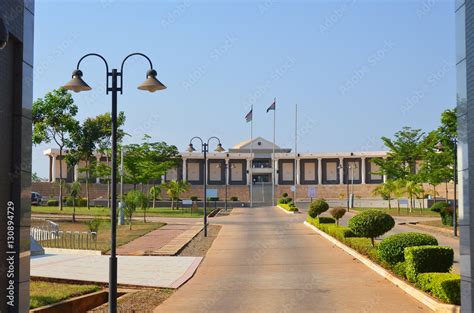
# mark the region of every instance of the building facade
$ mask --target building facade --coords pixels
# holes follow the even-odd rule
[[[0,143],[2,150],[0,157],[0,202],[2,206],[2,213],[0,217],[1,230],[0,235],[0,249],[2,253],[0,264],[1,271],[0,282],[0,312],[27,312],[29,308],[29,298],[30,236],[29,231],[31,210],[30,206],[31,200],[30,186],[31,182],[31,123],[33,64],[34,10],[34,0],[0,0],[0,32],[6,30],[9,38],[4,47],[4,42],[0,43],[0,76]]]
[[[473,122],[474,102],[473,94],[474,90],[474,1],[470,0],[459,0],[455,2],[456,26],[456,58],[457,94],[458,134],[458,179],[460,188],[459,215],[460,246],[461,274],[461,294],[462,312],[472,312],[474,308],[474,287],[472,278],[473,266],[474,265],[472,252],[474,247],[474,215],[470,214],[470,208],[474,208],[474,197],[471,189],[474,184],[474,167],[469,165],[474,163],[474,126]]]
[[[372,197],[372,190],[379,184],[383,183],[384,177],[378,174],[379,168],[372,160],[386,157],[386,151],[335,153],[293,153],[289,148],[282,148],[263,138],[258,137],[238,144],[224,152],[212,152],[207,154],[207,184],[209,189],[213,189],[221,199],[232,197],[236,197],[245,202],[252,201],[258,203],[271,203],[273,180],[275,184],[275,197],[286,191],[299,200],[306,200],[314,196],[314,189],[317,197],[337,198],[346,193],[348,183],[352,191],[363,197]],[[170,170],[162,177],[161,181],[178,180],[186,179],[192,186],[191,190],[185,195],[201,195],[201,189],[206,178],[203,154],[194,152],[181,152],[182,161],[179,166]],[[49,181],[54,183],[59,177],[59,166],[63,167],[63,178],[68,182],[83,179],[83,174],[78,173],[78,167],[68,168],[65,161],[59,162],[59,151],[55,149],[48,149],[43,152],[49,159]],[[106,157],[96,154],[97,161],[106,162]],[[91,178],[92,182],[101,183],[100,178]]]

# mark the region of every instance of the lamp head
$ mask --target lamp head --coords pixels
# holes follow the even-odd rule
[[[435,146],[435,148],[439,151],[443,151],[444,149],[444,145],[440,142],[438,142]]]
[[[137,87],[139,88],[137,89],[144,90],[151,92],[154,92],[158,90],[161,90],[166,89],[166,86],[159,81],[156,77],[157,76],[157,72],[153,69],[147,71],[147,77],[145,81]]]
[[[83,91],[88,91],[92,89],[82,78],[83,74],[81,70],[77,69],[73,71],[71,80],[63,86],[65,89],[73,91],[77,93]]]
[[[190,143],[188,147],[187,151],[191,153],[197,150],[194,149],[196,148],[194,148],[192,143]]]
[[[222,152],[226,150],[222,147],[221,143],[219,143],[216,148],[215,151],[216,152]]]

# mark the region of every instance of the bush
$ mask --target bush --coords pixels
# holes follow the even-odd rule
[[[295,204],[294,202],[290,202],[288,205],[288,210],[293,212],[297,212],[298,210],[298,209]]]
[[[47,206],[59,206],[59,201],[57,200],[48,200],[47,202]]]
[[[370,209],[362,212],[355,216],[350,219],[348,223],[349,228],[357,235],[361,237],[365,237],[370,238],[373,246],[375,246],[374,242],[374,238],[383,235],[394,227],[395,223],[394,219],[390,215],[383,212],[379,210]]]
[[[294,199],[287,197],[282,197],[284,198],[280,198],[278,201],[278,204],[288,204],[294,201],[292,200]]]
[[[318,220],[319,223],[322,224],[335,224],[335,222],[336,222],[334,218],[328,217],[319,217]]]
[[[219,197],[208,197],[208,201],[219,201]]]
[[[415,247],[409,247],[405,248],[406,275],[409,281],[415,282],[418,274],[422,273],[437,272],[449,272],[453,264],[454,253],[452,248],[443,246],[419,246]]]
[[[199,200],[198,196],[192,196],[191,195],[190,200],[194,201],[198,201]]]
[[[456,274],[448,273],[424,273],[417,276],[416,286],[422,290],[428,292],[430,292],[436,297],[442,301],[447,303],[460,305],[460,275]]]
[[[406,278],[406,263],[404,262],[400,262],[396,264],[392,267],[393,272],[397,275],[403,278]]]
[[[400,262],[404,262],[404,250],[406,247],[430,245],[431,246],[438,245],[436,238],[430,235],[426,234],[411,232],[406,232],[408,233],[403,233],[392,235],[382,240],[378,247],[378,253],[380,258],[392,266]]]
[[[315,218],[317,217],[324,212],[326,212],[329,208],[329,206],[327,202],[323,199],[315,199],[310,205],[309,212],[308,210],[308,215],[313,218]]]
[[[342,208],[334,208],[329,211],[329,212],[334,219],[336,220],[336,224],[339,225],[339,219],[343,217],[345,215],[346,211],[346,209]]]
[[[95,219],[88,221],[86,223],[90,232],[95,232],[97,233],[99,229],[100,225],[103,222],[99,219],[95,218]]]
[[[238,201],[239,200],[238,197],[234,196],[230,197],[230,200],[233,201]]]
[[[437,202],[432,205],[431,210],[432,211],[440,213],[443,225],[449,226],[453,226],[453,210],[447,202]]]
[[[285,193],[282,193],[281,197],[283,198],[287,198],[288,197],[288,193],[284,192]]]

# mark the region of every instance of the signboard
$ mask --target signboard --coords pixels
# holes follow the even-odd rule
[[[295,192],[296,190],[296,186],[292,185],[294,186],[291,186],[291,192]]]
[[[316,187],[314,186],[309,186],[308,189],[308,198],[316,198]]]
[[[214,197],[218,197],[218,190],[216,189],[207,189],[206,192],[206,198]]]
[[[193,203],[193,201],[189,199],[183,199],[182,202],[183,205],[192,205]]]

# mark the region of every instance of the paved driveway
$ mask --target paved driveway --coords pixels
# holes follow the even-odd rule
[[[244,208],[234,209],[229,217],[213,219],[211,222],[223,224],[221,231],[193,278],[184,285],[172,296],[154,311],[157,312],[332,312],[429,312],[427,308],[329,242],[302,224],[304,214],[288,215],[276,208],[265,207],[252,209]]]

